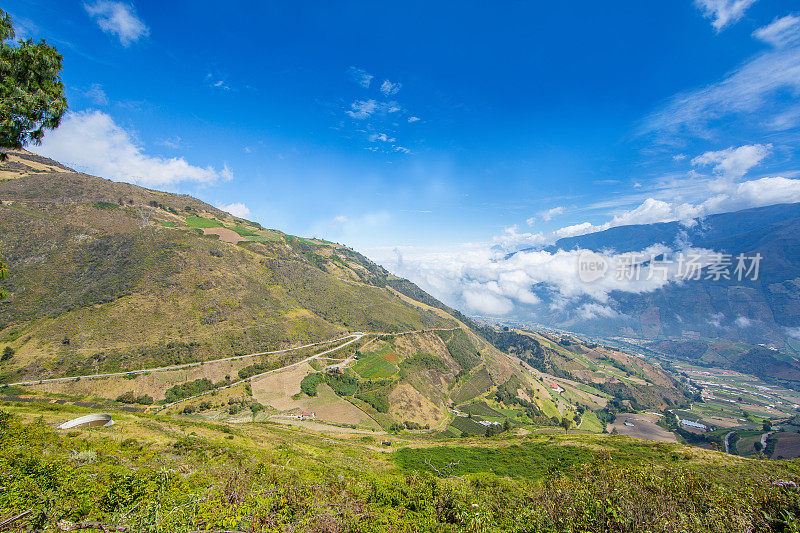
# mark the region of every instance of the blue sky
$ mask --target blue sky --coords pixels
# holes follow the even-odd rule
[[[455,303],[465,304],[464,292],[442,282],[441,264],[477,251],[484,263],[493,251],[548,244],[559,237],[627,223],[690,219],[710,213],[786,200],[800,201],[796,164],[800,113],[800,8],[795,2],[776,0],[678,0],[670,2],[460,2],[456,10],[451,2],[150,2],[5,0],[2,7],[12,14],[21,37],[44,38],[64,53],[64,78],[72,114],[36,150],[98,175],[186,193],[289,233],[324,237],[356,248]],[[506,309],[479,305],[466,307],[477,312]]]

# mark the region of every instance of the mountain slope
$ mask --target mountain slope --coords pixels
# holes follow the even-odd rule
[[[0,250],[11,271],[5,285],[11,296],[0,305],[0,340],[15,348],[14,373],[31,377],[53,375],[72,370],[131,368],[248,353],[298,342],[331,338],[347,330],[394,331],[453,326],[453,321],[405,302],[385,286],[390,274],[356,252],[332,243],[294,237],[230,215],[193,198],[156,191],[73,172],[52,161],[24,152],[13,154],[1,168],[5,180],[0,183]]]

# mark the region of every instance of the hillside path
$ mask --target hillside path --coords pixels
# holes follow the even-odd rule
[[[65,382],[83,378],[101,378],[130,375],[140,374],[163,371],[171,371],[205,364],[237,360],[268,355],[290,352],[310,347],[342,341],[348,339],[357,340],[364,336],[364,333],[354,333],[346,336],[330,340],[321,341],[296,347],[272,351],[261,352],[250,354],[210,360],[187,363],[183,364],[111,373],[95,374],[76,376],[26,381],[11,383],[7,385],[27,386],[48,383]]]

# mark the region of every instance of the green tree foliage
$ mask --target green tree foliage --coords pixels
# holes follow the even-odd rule
[[[151,405],[155,402],[152,397],[148,395],[144,395],[136,396],[133,391],[129,391],[117,397],[116,401],[122,403],[130,404]]]
[[[35,43],[30,39],[13,43],[15,35],[10,16],[0,8],[0,149],[20,149],[29,143],[40,144],[43,138],[45,130],[51,130],[56,128],[67,109],[67,103],[60,75],[62,68],[62,57],[57,50],[42,41]],[[4,152],[0,152],[0,161],[7,157]]]
[[[207,378],[202,378],[194,381],[174,386],[167,390],[165,394],[165,398],[169,403],[194,396],[214,388],[214,384]]]
[[[300,385],[302,392],[309,396],[317,396],[317,386],[322,383],[325,379],[324,375],[320,373],[313,373],[315,374],[310,374],[304,377]]]
[[[0,281],[4,280],[7,276],[8,272],[7,268],[4,262],[0,260]],[[5,299],[6,295],[6,294],[1,287],[0,290],[0,300],[1,300]]]
[[[5,361],[10,360],[13,356],[15,352],[15,350],[9,346],[6,346],[3,350],[2,355],[0,355],[0,361]]]

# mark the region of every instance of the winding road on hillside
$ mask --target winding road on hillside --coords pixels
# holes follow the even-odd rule
[[[290,368],[295,367],[324,356],[328,354],[341,349],[359,340],[365,336],[362,332],[349,336],[353,337],[347,342],[306,358],[300,361],[275,369],[271,370],[222,386],[209,390],[197,395],[186,398],[162,406],[156,411],[158,412],[178,404],[222,390],[227,389],[246,382],[250,382],[261,377],[275,373],[284,371]]]
[[[111,373],[95,374],[91,374],[76,376],[26,381],[11,383],[7,385],[26,386],[48,383],[67,382],[77,379],[88,378],[102,378],[131,375],[142,374],[154,372],[169,371],[197,366],[204,364],[237,360],[255,357],[289,352],[311,347],[342,341],[348,339],[357,340],[368,334],[357,332],[346,336],[335,339],[322,341],[318,342],[290,348],[272,351],[261,352],[250,354],[183,364]]]
[[[347,342],[308,357],[300,361],[275,369],[251,376],[247,378],[168,404],[159,407],[157,411],[159,412],[174,405],[238,385],[245,382],[249,382],[264,376],[282,371],[319,358],[339,350],[367,336],[400,335],[440,331],[451,331],[460,328],[430,328],[432,329],[411,330],[403,332],[388,333],[376,332],[355,332],[339,338],[317,342],[296,347],[217,359],[161,367],[157,367],[121,372],[85,375],[16,382],[7,385],[28,386],[50,383],[67,382],[85,378],[106,378],[176,370],[207,364],[289,352],[311,347],[347,340]]]

